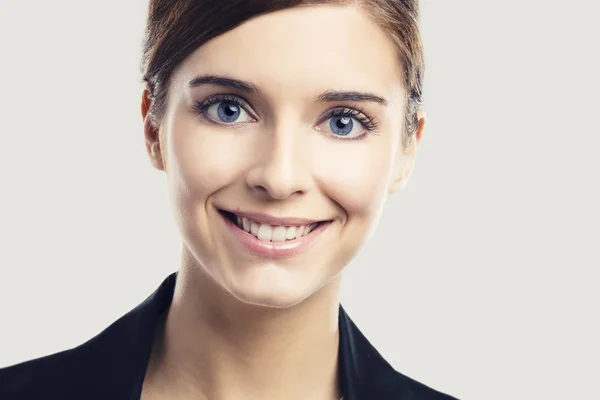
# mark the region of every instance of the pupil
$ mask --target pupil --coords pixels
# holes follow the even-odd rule
[[[352,119],[346,116],[338,117],[340,116],[332,118],[330,125],[332,132],[337,135],[343,136],[348,135],[352,131],[353,127]]]
[[[229,105],[226,109],[226,114],[230,116],[234,114],[237,110],[237,107],[232,105]]]
[[[342,118],[341,117],[337,124],[340,129],[343,129],[349,122],[349,118],[345,117]]]
[[[225,122],[232,122],[236,121],[239,117],[240,113],[240,107],[230,102],[223,102],[219,105],[218,110],[219,118]]]

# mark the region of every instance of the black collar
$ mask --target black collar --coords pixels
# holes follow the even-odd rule
[[[4,400],[21,400],[39,398],[73,400],[77,399],[96,400],[139,400],[142,386],[153,343],[155,330],[161,316],[171,305],[177,274],[173,273],[165,279],[158,289],[142,303],[108,327],[94,338],[76,348],[0,370],[0,397]],[[339,377],[344,400],[449,400],[453,399],[395,371],[367,340],[340,305],[339,312]]]

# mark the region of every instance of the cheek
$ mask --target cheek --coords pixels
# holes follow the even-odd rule
[[[243,147],[236,143],[235,136],[227,132],[209,132],[212,128],[200,128],[197,121],[192,118],[180,118],[180,120],[170,126],[167,137],[167,143],[169,165],[167,169],[174,190],[180,194],[197,202],[206,199],[209,195],[235,181],[236,177],[244,171],[244,160]]]
[[[367,138],[363,141],[354,143],[332,143],[322,148],[319,158],[321,162],[316,174],[319,184],[326,195],[339,204],[348,214],[348,218],[359,217],[375,217],[379,214],[385,200],[392,170],[394,166],[394,160],[393,143],[380,136]]]

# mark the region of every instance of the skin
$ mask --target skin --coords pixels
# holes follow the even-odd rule
[[[405,100],[401,66],[392,42],[364,10],[355,7],[328,5],[288,9],[255,18],[201,46],[173,72],[165,118],[155,127],[148,113],[151,103],[146,89],[141,97],[146,146],[153,165],[166,173],[175,218],[183,239],[183,257],[172,305],[159,326],[142,393],[142,399],[319,399],[338,400],[341,395],[337,380],[338,316],[340,274],[371,234],[377,224],[387,195],[401,188],[410,176],[425,122],[423,111],[419,111],[419,128],[406,149],[401,145]],[[333,221],[309,250],[284,260],[253,256],[236,242],[216,208],[261,212],[280,217],[295,217]],[[376,121],[377,129],[360,140],[344,140],[331,131],[327,111],[340,107],[357,109]],[[218,94],[241,96],[247,109],[233,126],[204,119],[194,109],[194,105]],[[370,101],[316,101],[318,95],[331,90],[368,92],[384,98],[386,105]],[[209,74],[251,82],[258,90],[251,93],[214,84],[188,85],[194,78]],[[353,138],[366,130],[354,119]],[[218,117],[218,103],[209,114]]]

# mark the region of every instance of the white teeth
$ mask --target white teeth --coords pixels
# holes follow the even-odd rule
[[[248,219],[247,218],[237,217],[237,224],[239,228],[255,236],[262,241],[267,241],[280,242],[297,239],[310,233],[318,224],[314,223],[310,225],[294,226],[275,226],[264,224],[259,224]]]
[[[243,229],[247,232],[250,232],[251,225],[250,221],[246,218],[243,218],[242,221],[242,225]]]
[[[273,229],[271,241],[276,242],[282,242],[286,240],[286,235],[287,231],[286,227],[282,226],[278,226]]]
[[[251,226],[250,233],[255,236],[258,236],[258,232],[260,227],[260,225],[256,223],[251,223]]]
[[[258,232],[257,236],[259,240],[264,241],[269,241],[272,239],[273,233],[273,229],[270,225],[266,225],[262,224],[259,229]]]
[[[296,238],[297,228],[292,226],[292,227],[287,228],[286,233],[286,239],[290,240]]]

